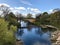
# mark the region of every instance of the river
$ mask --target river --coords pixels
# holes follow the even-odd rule
[[[16,39],[21,40],[23,41],[24,45],[51,45],[50,36],[51,36],[49,31],[45,32],[42,31],[41,27],[33,26],[30,28],[19,28],[16,34]],[[27,25],[28,24],[23,21],[21,21],[21,27],[26,27]]]

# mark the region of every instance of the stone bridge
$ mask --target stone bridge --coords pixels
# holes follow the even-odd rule
[[[22,20],[22,21],[27,22],[29,28],[31,26],[29,25],[34,25],[34,22],[37,20],[33,18],[22,18],[24,19],[18,19],[19,22]],[[26,27],[19,27],[22,28],[28,28]]]
[[[24,20],[32,23],[36,21],[37,20],[32,18],[30,19],[24,19]]]
[[[22,20],[28,22],[33,23],[37,20],[34,18],[22,18],[24,19],[19,19],[17,20]]]

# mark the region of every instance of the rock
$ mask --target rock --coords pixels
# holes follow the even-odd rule
[[[57,41],[60,41],[60,35],[57,39]]]
[[[16,41],[16,45],[24,45],[23,42],[24,41]]]
[[[51,37],[52,45],[60,45],[60,31],[57,31],[53,32]],[[54,41],[54,42],[53,43],[53,41]]]
[[[58,37],[58,31],[54,31],[56,32],[52,32],[51,37],[51,39],[52,43],[56,42]]]

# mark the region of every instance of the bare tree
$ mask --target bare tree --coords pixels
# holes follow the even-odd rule
[[[6,5],[1,5],[0,7],[0,11],[4,12],[1,14],[4,16],[6,16],[10,11],[9,7],[5,6]]]

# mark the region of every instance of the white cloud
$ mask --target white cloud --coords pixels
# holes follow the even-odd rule
[[[48,11],[48,13],[52,13],[53,11],[53,9],[52,9]]]
[[[27,10],[26,9],[25,7],[10,7],[10,9],[14,14],[19,13],[21,13],[23,10],[23,12]]]
[[[15,9],[20,10],[26,10],[25,7],[15,7]]]
[[[31,8],[26,8],[29,10]]]
[[[29,2],[25,0],[20,0],[20,2],[24,4],[32,6],[30,5],[33,5]]]
[[[0,6],[3,6],[1,5],[8,7],[9,7],[10,10],[14,13],[24,11],[27,9],[24,7],[11,7],[10,5],[3,3],[1,3]],[[1,12],[1,11],[0,10],[0,12]]]
[[[28,12],[32,14],[32,18],[33,16],[35,18],[37,13],[41,13],[41,11],[37,8],[32,8],[28,7],[27,10],[31,12]]]
[[[10,9],[13,9],[11,10],[14,14],[17,13],[21,13],[23,10],[23,12],[27,10],[26,9],[25,7],[15,7]]]
[[[38,13],[40,12],[40,10],[35,8],[36,9],[32,8],[31,7],[31,11]]]
[[[41,11],[39,9],[35,8],[26,8],[29,10],[35,13],[40,13]]]
[[[8,4],[2,3],[0,5],[1,7],[2,5],[5,6],[10,7]]]
[[[54,12],[53,9],[52,9],[48,11],[49,14],[52,13],[56,12],[56,9]]]
[[[33,13],[32,16],[34,18],[36,18],[36,14]]]
[[[14,8],[12,7],[8,8],[11,10],[14,10]]]
[[[3,12],[1,11],[0,11],[1,14]]]
[[[35,17],[35,14],[42,12],[39,9],[36,8],[25,8],[25,7],[12,7],[10,5],[4,3],[0,4],[0,7],[2,5],[6,6],[6,7],[9,7],[10,10],[11,10],[11,12],[13,12],[15,15],[16,13],[20,13],[26,16],[29,13],[33,14],[33,17]],[[28,4],[28,5],[33,5],[24,0],[22,1],[25,1],[26,4]],[[1,13],[1,10],[0,13]],[[27,3],[26,2],[27,2]]]

